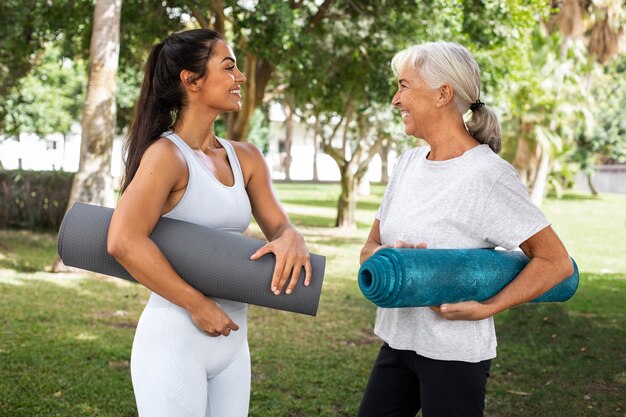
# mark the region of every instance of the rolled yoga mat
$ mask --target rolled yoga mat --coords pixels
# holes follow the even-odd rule
[[[529,258],[519,251],[505,251],[485,249],[405,249],[383,248],[363,263],[358,273],[358,284],[364,296],[378,306],[387,308],[432,306],[470,300],[483,301],[493,296],[514,279],[529,262]],[[568,278],[537,298],[532,302],[544,302],[565,301],[573,296],[578,286],[578,267],[572,258],[574,273]]]
[[[270,289],[276,259],[271,253],[254,262],[248,258],[267,242],[205,227],[199,225],[167,218],[160,218],[150,237],[161,250],[179,275],[194,288],[209,296],[315,316],[318,308],[325,267],[325,257],[311,253],[312,277],[309,287],[304,287],[304,269],[292,294],[275,296]],[[76,202],[65,215],[59,233],[58,252],[65,265],[79,268],[128,280],[135,281],[132,277],[107,251],[107,237],[113,209]]]

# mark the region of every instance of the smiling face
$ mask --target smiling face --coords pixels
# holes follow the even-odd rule
[[[392,100],[392,105],[400,110],[405,128],[404,130],[407,135],[423,138],[428,127],[428,121],[433,120],[434,114],[440,95],[437,89],[433,90],[421,79],[415,70],[405,67],[398,72],[398,90]]]
[[[204,105],[219,112],[237,111],[241,109],[241,84],[245,83],[246,79],[244,75],[238,68],[236,64],[236,57],[229,45],[221,40],[215,43],[214,47],[213,54],[207,63],[207,71],[205,77],[197,80],[196,84],[198,91],[198,97]]]

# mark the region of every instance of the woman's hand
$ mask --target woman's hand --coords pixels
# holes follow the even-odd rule
[[[259,248],[249,259],[256,260],[268,253],[273,252],[276,258],[276,263],[271,285],[271,290],[276,296],[281,293],[284,286],[290,278],[289,284],[285,292],[287,294],[291,294],[299,279],[302,268],[305,268],[305,278],[304,285],[309,286],[311,279],[311,267],[310,256],[302,236],[294,228],[289,227],[276,239]]]
[[[463,301],[465,302],[443,304],[440,306],[431,306],[430,308],[448,320],[481,320],[492,316],[493,314],[490,309],[488,304],[484,304],[476,301]]]
[[[239,327],[223,310],[216,302],[206,297],[203,296],[191,309],[189,309],[192,319],[198,328],[199,328],[210,336],[215,337],[222,335],[228,337],[231,331],[237,331]]]

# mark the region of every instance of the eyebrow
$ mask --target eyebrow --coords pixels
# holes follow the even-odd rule
[[[233,62],[234,63],[236,63],[235,59],[231,57],[225,57],[221,62],[223,63],[224,61],[229,60]]]

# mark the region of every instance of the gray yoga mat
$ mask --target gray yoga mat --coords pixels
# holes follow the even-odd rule
[[[304,287],[304,269],[292,294],[275,296],[270,289],[276,258],[271,253],[254,262],[248,258],[267,242],[174,219],[160,218],[150,237],[161,250],[179,275],[192,286],[207,296],[214,297],[315,316],[319,305],[325,267],[325,257],[311,253],[312,279],[308,287]],[[58,252],[65,265],[79,268],[132,281],[133,277],[107,252],[107,237],[113,209],[76,202],[65,215],[59,233]]]

